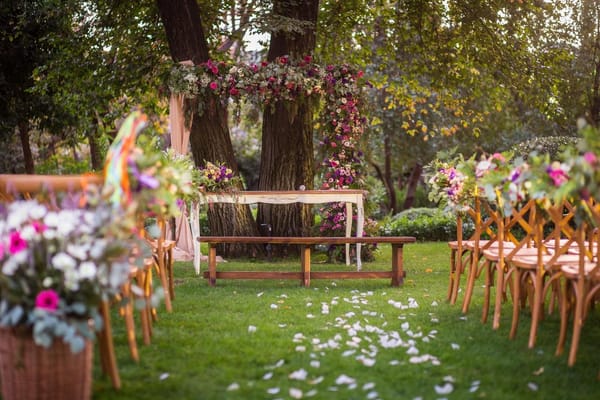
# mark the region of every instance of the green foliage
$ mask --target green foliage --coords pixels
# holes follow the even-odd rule
[[[445,212],[438,208],[413,208],[397,214],[381,223],[380,234],[384,236],[414,236],[420,241],[443,241],[456,240],[456,216],[449,213]],[[474,229],[472,222],[464,222],[463,227],[464,236],[470,236]]]
[[[55,154],[37,163],[35,167],[35,174],[42,174],[61,175],[66,174],[79,174],[89,172],[91,167],[88,159],[79,160],[75,159],[71,156],[66,156]]]

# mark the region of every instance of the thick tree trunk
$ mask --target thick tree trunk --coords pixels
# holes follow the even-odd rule
[[[262,140],[262,147],[259,186],[259,190],[296,190],[303,186],[307,189],[312,189],[314,176],[313,163],[312,122],[312,100],[300,99],[292,103],[277,103],[272,113],[270,105],[264,109]],[[291,2],[284,0],[275,0],[273,6],[273,14],[306,22],[303,33],[277,31],[272,34],[268,57],[270,61],[282,56],[289,56],[290,60],[297,60],[314,52],[315,42],[315,32],[319,4],[318,0],[310,0]],[[306,205],[293,205],[287,206],[259,205],[258,224],[271,224],[273,236],[301,236],[309,233],[313,223],[311,208]],[[286,250],[274,249],[276,253]]]
[[[423,167],[420,163],[416,163],[413,168],[410,176],[407,183],[406,194],[403,206],[403,210],[409,209],[413,206],[415,199],[415,194],[423,171]]]
[[[28,174],[34,174],[35,170],[34,166],[34,162],[29,139],[29,125],[28,121],[20,121],[18,125],[19,135],[23,152],[25,171]]]
[[[166,32],[172,58],[177,62],[191,60],[197,65],[209,59],[208,45],[203,31],[199,8],[195,0],[157,0],[160,14]],[[237,174],[238,169],[234,154],[227,124],[227,109],[216,99],[211,99],[201,115],[194,111],[190,135],[190,142],[195,163],[200,166],[204,161],[219,162],[224,162]],[[248,206],[220,205],[215,205],[209,208],[208,214],[209,226],[213,235],[258,236],[258,230]],[[255,254],[260,247],[241,245],[229,245],[218,249],[223,255],[228,256]]]

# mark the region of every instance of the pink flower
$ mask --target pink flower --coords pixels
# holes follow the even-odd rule
[[[5,251],[4,248],[4,244],[2,243],[0,243],[0,261],[4,256]]]
[[[45,310],[50,311],[54,311],[58,308],[59,298],[58,293],[51,289],[47,289],[49,290],[44,290],[38,293],[36,297],[35,303],[36,307]]]
[[[586,152],[583,157],[584,157],[584,160],[591,165],[595,165],[598,161],[598,159],[595,153],[591,152]]]
[[[218,84],[216,82],[212,81],[209,85],[210,89],[213,90],[217,90],[218,86]]]
[[[42,223],[37,221],[34,221],[33,220],[32,225],[36,233],[42,233],[46,230],[46,226]]]
[[[549,176],[552,180],[554,185],[558,187],[559,186],[560,186],[568,180],[568,176],[565,171],[559,168],[549,167],[548,170],[548,174]]]
[[[15,254],[27,248],[27,242],[21,237],[19,232],[12,232],[9,239],[9,251],[11,254]]]

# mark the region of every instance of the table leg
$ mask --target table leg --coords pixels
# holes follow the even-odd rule
[[[310,270],[311,256],[310,252],[311,250],[310,245],[303,245],[301,248],[301,264],[303,276],[303,285],[306,287],[310,287]]]
[[[216,248],[216,244],[209,244],[208,264],[209,270],[209,285],[212,286],[216,286],[216,253],[217,249]]]

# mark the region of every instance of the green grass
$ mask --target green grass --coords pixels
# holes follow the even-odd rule
[[[598,392],[599,348],[600,327],[597,310],[591,314],[584,329],[577,364],[572,368],[567,367],[566,354],[556,358],[554,354],[559,322],[557,314],[550,315],[541,324],[536,349],[528,350],[529,314],[523,310],[517,339],[508,340],[512,305],[504,305],[500,330],[480,322],[482,289],[479,282],[469,313],[463,316],[458,305],[446,303],[449,255],[446,243],[419,243],[405,246],[406,281],[401,288],[392,288],[387,280],[312,280],[310,288],[301,288],[298,281],[252,280],[219,280],[214,288],[196,275],[190,263],[176,263],[176,296],[173,313],[169,314],[160,308],[151,346],[140,345],[141,361],[137,364],[130,359],[122,325],[116,314],[113,321],[118,360],[123,386],[120,391],[113,390],[108,378],[101,375],[97,355],[95,359],[93,399],[291,399],[294,389],[302,391],[303,398],[328,399],[580,399],[593,397]],[[219,269],[263,269],[269,266],[283,270],[297,270],[299,262],[293,259],[284,261],[231,260],[219,265]],[[365,268],[388,269],[390,251],[385,245],[375,262],[364,264]],[[390,337],[397,333],[407,347],[383,347],[379,337],[386,334]],[[453,391],[446,395],[436,393],[435,386],[444,384],[445,380],[452,380]],[[324,266],[316,256],[312,270],[352,268],[342,265]],[[407,350],[415,347],[426,361],[413,364]],[[354,385],[336,382],[341,376],[353,378]],[[306,379],[291,379],[290,374],[305,371]],[[419,304],[410,309],[411,298]]]

